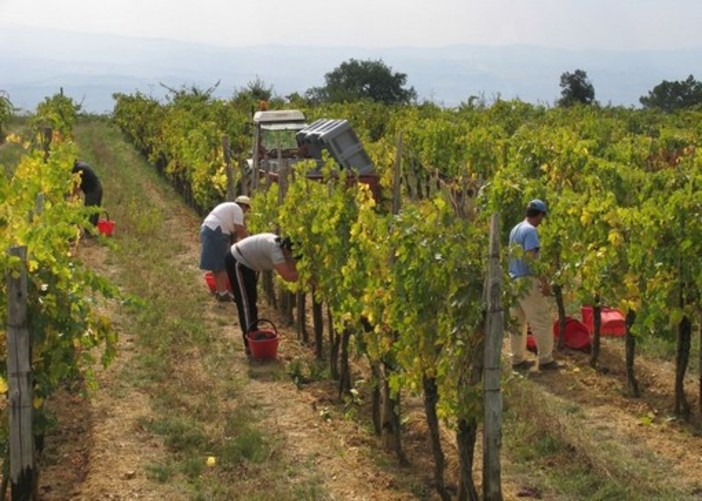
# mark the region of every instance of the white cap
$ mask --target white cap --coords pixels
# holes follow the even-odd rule
[[[236,203],[250,206],[251,205],[251,201],[249,197],[244,195],[243,195],[236,197],[235,202]]]

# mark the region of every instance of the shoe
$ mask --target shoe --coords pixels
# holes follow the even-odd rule
[[[543,364],[539,364],[538,368],[539,368],[540,371],[547,371],[558,370],[564,368],[564,365],[554,360],[553,361]]]
[[[512,369],[517,371],[530,369],[536,363],[532,360],[523,360],[523,361],[516,364],[512,364]]]
[[[230,302],[234,301],[234,297],[229,291],[222,293],[215,293],[216,298],[218,302]]]

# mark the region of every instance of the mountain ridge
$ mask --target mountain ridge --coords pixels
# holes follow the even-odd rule
[[[383,60],[393,71],[407,74],[406,85],[414,87],[420,100],[429,100],[443,106],[454,107],[476,95],[490,101],[498,97],[550,105],[560,97],[560,75],[579,69],[585,70],[595,89],[595,99],[604,104],[638,107],[638,99],[664,80],[684,80],[688,76],[702,73],[702,48],[650,51],[576,50],[523,45],[500,46],[450,45],[439,47],[396,47],[366,48],[362,47],[254,45],[246,47],[226,47],[158,38],[136,38],[113,35],[40,30],[14,26],[0,28],[0,90],[5,90],[16,107],[31,112],[44,98],[62,90],[81,103],[86,111],[100,113],[111,112],[113,92],[131,93],[138,91],[160,99],[168,93],[161,83],[171,88],[188,87],[210,88],[219,80],[214,96],[227,98],[257,78],[272,87],[276,95],[284,96],[324,84],[324,76],[349,58]]]

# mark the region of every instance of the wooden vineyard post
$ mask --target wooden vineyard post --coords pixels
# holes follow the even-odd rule
[[[382,366],[380,386],[381,403],[380,416],[381,441],[384,449],[395,453],[401,464],[406,464],[407,460],[402,449],[401,436],[400,403],[400,393],[393,397],[389,382],[394,363],[388,360],[383,360]],[[400,182],[402,171],[403,136],[401,132],[398,137],[396,157],[394,165],[393,178],[393,188],[392,211],[394,215],[399,214],[401,207],[401,186]],[[395,254],[391,252],[388,263],[392,266]]]
[[[699,370],[698,379],[698,402],[699,412],[702,413],[702,370]],[[702,368],[702,348],[698,348],[698,368]],[[698,334],[699,340],[701,344],[697,346],[702,346],[702,325],[698,325]]]
[[[340,341],[340,338],[336,332],[333,319],[329,305],[327,303],[327,316],[329,339],[329,350],[330,372],[331,378],[335,380],[339,380],[339,370],[338,357]]]
[[[396,159],[395,159],[393,176],[392,195],[392,214],[396,215],[399,213],[401,206],[401,159],[403,147],[403,137],[400,131],[398,138]]]
[[[349,344],[351,336],[351,332],[348,327],[344,326],[341,334],[341,338],[339,358],[339,369],[338,392],[339,399],[341,399],[350,392],[352,386],[351,379],[349,359]]]
[[[35,500],[34,486],[36,475],[34,452],[33,417],[33,390],[31,362],[31,346],[28,325],[27,298],[27,276],[24,267],[17,278],[10,272],[7,276],[7,293],[8,309],[7,332],[7,359],[9,407],[10,479],[13,500]],[[19,258],[23,264],[26,260],[26,246],[14,247],[8,250],[9,254]]]
[[[251,196],[253,192],[252,186],[252,182],[247,173],[247,163],[245,159],[240,159],[239,164],[240,171],[241,175],[241,194],[248,196]]]
[[[44,155],[43,160],[45,163],[48,162],[53,134],[53,129],[50,127],[41,127],[42,141],[42,147]]]
[[[593,332],[591,353],[589,361],[589,364],[594,370],[597,366],[601,342],[601,306],[599,294],[595,294],[595,299],[593,307]]]
[[[697,362],[698,372],[697,376],[698,382],[698,388],[697,390],[699,395],[697,399],[697,406],[698,404],[700,414],[702,414],[702,348],[697,348]],[[702,346],[702,325],[699,325],[697,333],[701,344],[698,346]]]
[[[259,155],[259,150],[258,146],[261,140],[261,132],[258,127],[254,127],[252,151],[252,166],[250,174],[249,186],[252,193],[258,190],[260,182],[260,174],[261,168],[260,163],[261,159]],[[267,182],[270,181],[267,171],[265,174]],[[254,113],[252,109],[252,117]]]
[[[625,319],[626,330],[625,335],[625,369],[627,385],[627,388],[629,395],[636,398],[640,397],[640,392],[637,380],[636,379],[634,365],[636,349],[636,339],[631,330],[636,318],[636,310],[628,309]]]
[[[566,323],[567,323],[565,307],[563,296],[562,286],[558,283],[553,285],[553,295],[557,306],[558,314],[558,333],[557,349],[562,352],[565,348],[565,337]]]
[[[674,387],[675,399],[674,411],[676,416],[688,420],[690,416],[691,407],[687,400],[684,386],[686,373],[690,357],[692,329],[692,322],[688,316],[685,314],[678,324],[678,328],[676,348],[675,375],[675,383]]]
[[[491,217],[487,288],[487,322],[485,348],[484,379],[483,377],[485,403],[484,409],[483,456],[483,494],[485,500],[502,500],[500,455],[501,439],[502,401],[500,387],[500,360],[504,329],[504,314],[501,297],[502,291],[502,272],[500,260],[499,229],[499,214],[495,213]]]
[[[227,185],[226,200],[231,202],[235,200],[236,196],[236,191],[235,186],[230,147],[230,138],[226,135],[222,135],[222,143],[225,165],[225,170],[227,181]]]
[[[313,327],[315,340],[315,357],[319,360],[323,359],[323,304],[317,301],[313,289],[312,298]]]
[[[38,193],[35,200],[35,207],[34,212],[35,214],[39,215],[43,214],[45,199],[44,193]],[[30,217],[30,223],[33,218],[34,217]]]
[[[280,290],[280,299],[279,301],[281,314],[285,323],[292,325],[294,320],[292,311],[293,309],[294,298],[293,294],[283,287]],[[281,167],[279,174],[279,182],[278,205],[282,205],[287,194],[289,181],[289,177],[291,173],[289,167],[286,165]],[[280,152],[281,148],[278,148],[279,154],[279,165],[283,164]]]
[[[308,332],[306,326],[306,316],[305,312],[306,302],[306,294],[301,290],[296,291],[296,301],[295,299],[297,313],[296,322],[297,326],[298,338],[301,339],[303,343],[307,344],[309,341],[309,337]]]

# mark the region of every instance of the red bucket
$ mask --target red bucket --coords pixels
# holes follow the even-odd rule
[[[571,349],[576,350],[587,351],[591,345],[591,337],[587,327],[576,319],[569,316],[566,317],[565,340],[565,346]],[[537,349],[535,339],[530,329],[528,329],[527,340],[527,350],[537,354]],[[559,337],[560,325],[557,319],[553,325],[553,332],[554,340],[557,341]]]
[[[216,280],[213,273],[208,271],[204,274],[204,278],[207,285],[210,291],[213,295],[216,291]],[[225,284],[226,288],[229,292],[233,292],[230,284],[228,274],[225,280]]]
[[[216,283],[215,278],[212,272],[205,272],[204,277],[205,281],[210,291],[213,295],[216,291]]]
[[[277,352],[279,341],[278,333],[272,322],[264,319],[260,319],[248,329],[246,336],[251,354],[253,358],[261,360],[274,359],[277,357]],[[258,329],[258,324],[262,322],[266,322],[270,324],[273,329]]]
[[[109,219],[109,213],[105,212],[107,219],[99,220],[97,223],[97,227],[99,234],[107,236],[111,236],[113,232],[115,225],[115,221]]]
[[[574,318],[567,316],[566,318],[565,333],[565,346],[571,349],[587,351],[590,347],[591,343],[590,334],[586,325]],[[553,325],[553,329],[554,339],[558,340],[560,328],[559,320],[556,320]]]

